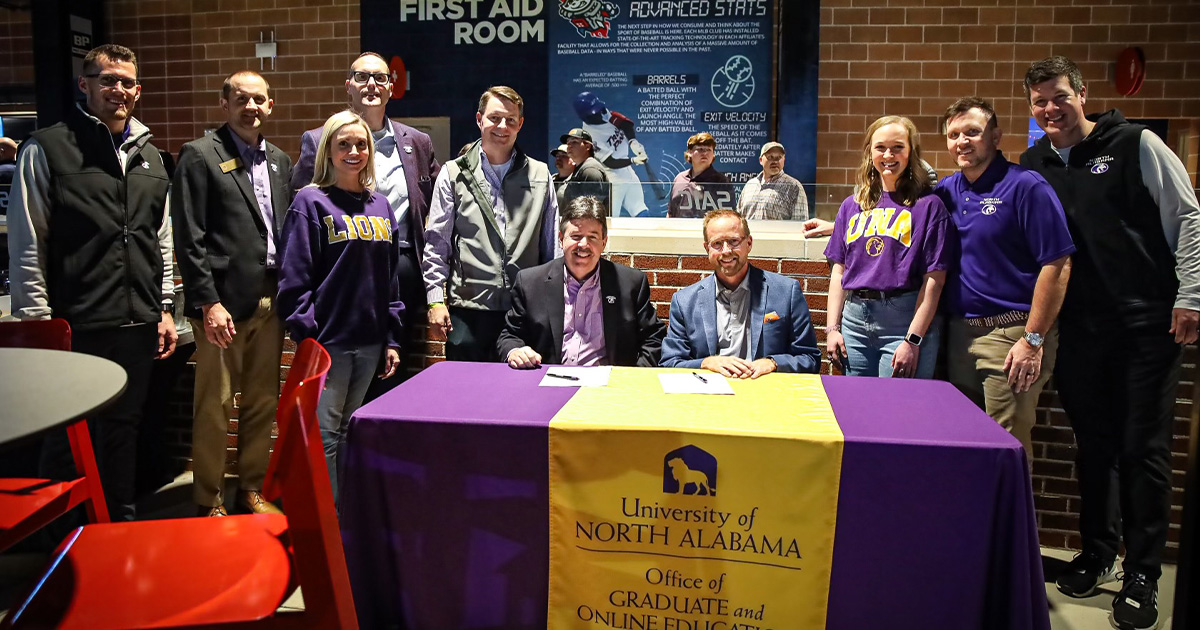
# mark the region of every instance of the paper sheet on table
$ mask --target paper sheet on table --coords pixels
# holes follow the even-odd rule
[[[551,366],[538,385],[548,387],[603,387],[608,384],[612,368],[611,366],[582,367]],[[550,374],[573,377],[575,378],[559,378]]]
[[[667,373],[658,375],[664,394],[700,394],[733,395],[734,391],[725,377],[721,375],[707,372],[699,374],[692,372],[684,373]]]

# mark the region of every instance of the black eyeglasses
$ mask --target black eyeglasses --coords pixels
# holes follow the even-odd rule
[[[391,75],[383,72],[372,73],[363,71],[354,71],[349,74],[353,81],[363,84],[367,83],[370,79],[374,79],[377,84],[383,85],[391,83]]]
[[[109,88],[115,87],[119,84],[124,89],[128,90],[132,89],[139,84],[138,79],[123,77],[118,75],[110,74],[93,73],[82,75],[86,78],[97,78],[99,83],[102,87]]]

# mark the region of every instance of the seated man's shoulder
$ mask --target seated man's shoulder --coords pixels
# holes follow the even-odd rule
[[[556,259],[542,264],[522,269],[518,271],[515,279],[517,283],[526,282],[531,282],[544,277],[549,273],[555,264],[561,267],[563,263],[562,259]]]

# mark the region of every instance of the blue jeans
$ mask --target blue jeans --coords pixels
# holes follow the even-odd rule
[[[843,309],[842,320],[842,332],[848,355],[846,374],[854,376],[873,376],[890,377],[892,373],[892,357],[899,345],[903,343],[916,310],[918,291],[891,298],[877,299],[861,299],[848,293]],[[916,378],[932,379],[940,347],[941,318],[936,315],[920,345]]]
[[[361,406],[368,387],[377,374],[383,348],[380,344],[366,347],[327,347],[331,357],[331,366],[327,376],[324,389],[319,400],[317,412],[332,491],[335,501],[338,497],[337,473],[338,469],[338,455],[344,441],[349,420],[354,412]]]

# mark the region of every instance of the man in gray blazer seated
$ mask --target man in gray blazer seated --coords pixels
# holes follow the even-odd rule
[[[516,277],[512,305],[497,343],[498,355],[514,368],[535,368],[543,363],[572,365],[612,365],[652,367],[657,365],[665,329],[650,301],[649,285],[644,272],[600,258],[607,242],[604,203],[591,195],[574,199],[562,213],[559,226],[563,257],[520,271]]]
[[[795,280],[751,266],[748,261],[753,242],[746,220],[733,210],[714,210],[705,215],[703,227],[705,249],[715,268],[714,274],[678,292],[673,296],[667,337],[663,343],[662,366],[705,369],[733,378],[755,378],[771,372],[819,372],[820,355],[806,302],[799,283]]]

